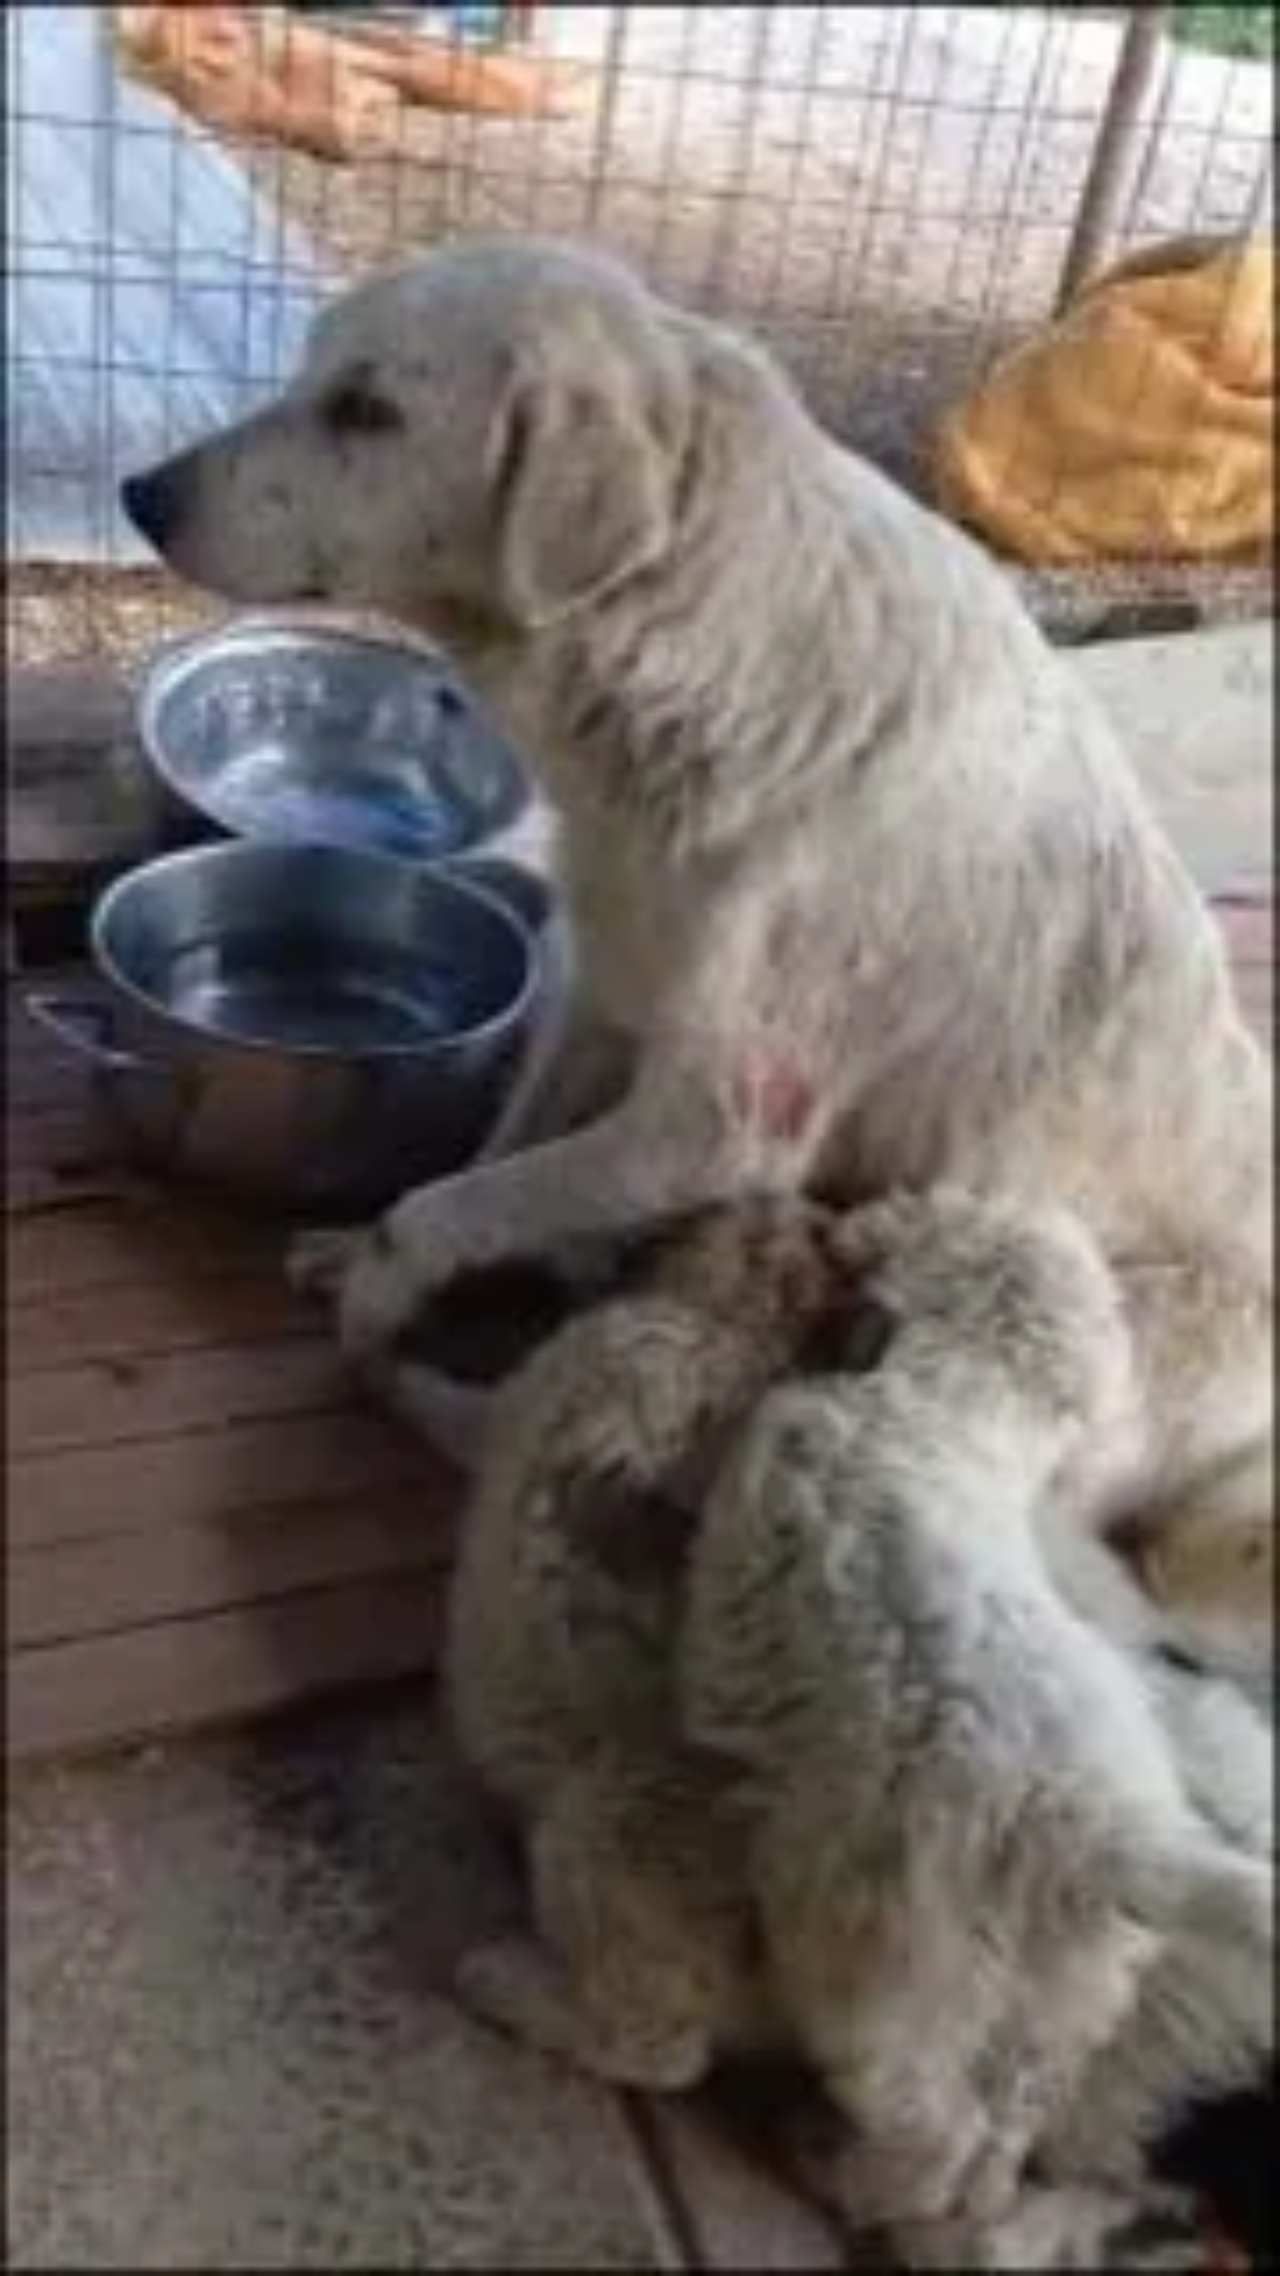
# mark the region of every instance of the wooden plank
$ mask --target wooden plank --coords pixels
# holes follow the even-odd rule
[[[358,1494],[388,1494],[440,1476],[424,1443],[375,1414],[332,1412],[327,1414],[251,1421],[118,1445],[81,1447],[9,1460],[8,1532],[11,1548],[96,1539],[133,1531],[144,1521],[157,1529],[239,1522],[269,1522],[272,1509],[331,1503]]]
[[[8,1162],[5,1186],[5,1223],[32,1215],[65,1214],[68,1210],[103,1201],[119,1194],[122,1179],[115,1163],[85,1156],[74,1162],[70,1155],[61,1163],[45,1163],[19,1158]]]
[[[10,1752],[19,1757],[89,1749],[281,1708],[304,1698],[428,1670],[437,1658],[441,1605],[436,1574],[426,1566],[419,1591],[403,1575],[283,1598],[271,1603],[16,1653],[9,1660],[7,1725]]]
[[[233,1343],[250,1356],[298,1327],[298,1302],[280,1275],[235,1273],[215,1282],[145,1281],[111,1288],[108,1302],[100,1289],[43,1295],[11,1304],[9,1315],[8,1364],[11,1387],[29,1372],[96,1362],[126,1365],[155,1355]],[[328,1332],[318,1318],[312,1328],[317,1337]]]
[[[51,1367],[12,1376],[6,1388],[9,1459],[95,1445],[108,1445],[253,1419],[276,1418],[347,1408],[352,1404],[351,1386],[333,1336],[318,1333],[275,1341],[265,1348],[215,1347]]]
[[[31,1024],[23,1019],[20,1010],[10,1023],[6,1066],[8,1119],[11,1130],[27,1115],[56,1108],[65,1112],[76,1099],[76,1086],[83,1079],[62,1059],[51,1052],[46,1041],[34,1037]]]
[[[427,1567],[438,1574],[446,1564],[452,1535],[436,1500],[421,1494],[404,1499],[275,1512],[270,1523],[169,1531],[147,1530],[113,1537],[110,1542],[70,1543],[13,1552],[9,1567],[6,1618],[9,1651],[148,1627],[158,1622],[272,1602],[287,1594],[399,1573],[418,1576],[412,1585],[419,1590]]]
[[[23,1170],[33,1179],[42,1175],[46,1183],[81,1173],[87,1168],[113,1175],[116,1189],[121,1186],[114,1135],[106,1121],[87,1111],[83,1104],[57,1099],[14,1115],[9,1125],[7,1161],[10,1171]],[[9,1197],[12,1203],[15,1188],[10,1188]]]
[[[84,905],[106,874],[159,850],[172,820],[162,787],[143,755],[137,734],[132,693],[121,675],[108,664],[79,662],[41,666],[13,672],[8,680],[5,728],[6,765],[6,875],[17,903],[79,892]],[[18,1011],[11,1050],[26,1058],[35,1031]]]
[[[189,1204],[117,1196],[63,1211],[22,1209],[12,1214],[6,1231],[8,1284],[11,1300],[48,1299],[56,1295],[160,1281],[183,1287],[196,1305],[213,1292],[216,1281],[256,1263],[266,1275],[282,1272],[286,1237],[280,1228],[218,1212],[198,1212]]]

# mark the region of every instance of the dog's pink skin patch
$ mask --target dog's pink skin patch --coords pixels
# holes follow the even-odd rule
[[[817,1107],[817,1085],[797,1054],[778,1049],[764,1048],[746,1055],[735,1069],[732,1096],[735,1116],[773,1141],[799,1141],[812,1123]]]

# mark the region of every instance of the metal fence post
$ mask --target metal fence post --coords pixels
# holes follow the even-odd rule
[[[1143,109],[1155,77],[1173,10],[1169,4],[1131,6],[1058,284],[1054,311],[1060,312],[1104,258],[1124,196],[1131,182],[1137,153],[1137,137]]]

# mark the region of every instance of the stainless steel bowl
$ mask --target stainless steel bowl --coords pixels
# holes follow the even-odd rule
[[[29,996],[30,1012],[88,1059],[130,1144],[155,1166],[194,1174],[301,1209],[374,1207],[416,1182],[457,1168],[482,1143],[503,1101],[540,994],[538,950],[531,927],[545,906],[539,881],[494,860],[436,870],[347,850],[239,842],[200,847],[152,861],[106,889],[93,914],[90,945],[102,987],[97,994]]]
[[[520,763],[447,664],[394,644],[350,633],[250,619],[163,649],[149,668],[139,696],[139,733],[151,763],[180,805],[239,837],[356,848],[434,861],[491,843],[514,828],[531,801]]]

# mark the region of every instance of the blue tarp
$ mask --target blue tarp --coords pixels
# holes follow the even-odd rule
[[[6,10],[6,144],[9,232],[6,267],[8,387],[7,477],[9,558],[125,562],[145,557],[115,506],[120,475],[249,407],[288,368],[328,279],[312,247],[255,191],[236,159],[165,101],[128,81],[116,68],[105,10],[24,5]]]

